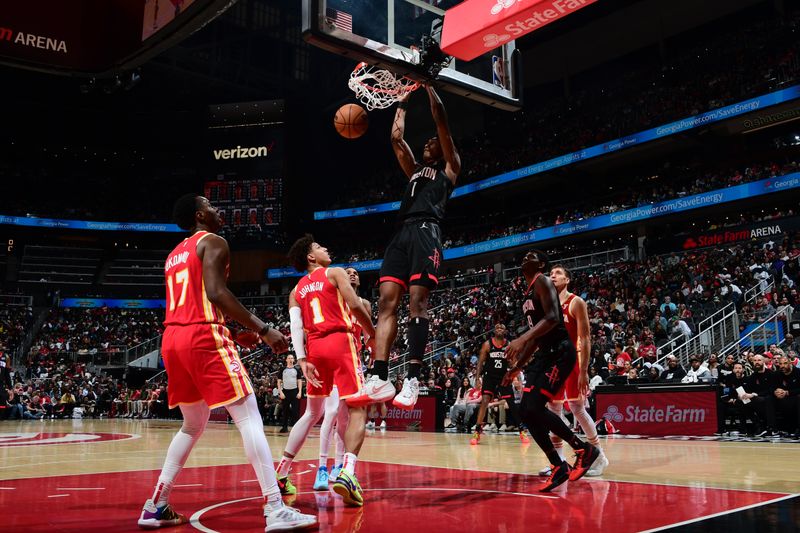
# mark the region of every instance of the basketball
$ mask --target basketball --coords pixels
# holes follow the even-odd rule
[[[346,104],[339,108],[336,113],[334,119],[334,125],[338,133],[343,137],[350,139],[360,138],[367,130],[369,123],[368,115],[365,109],[359,105],[355,104]]]

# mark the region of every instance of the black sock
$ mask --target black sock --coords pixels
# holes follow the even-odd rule
[[[428,337],[429,323],[429,319],[422,317],[409,318],[408,329],[408,351],[407,361],[417,361],[422,362],[424,355]]]
[[[378,376],[378,378],[384,381],[388,379],[388,361],[375,360],[373,364],[373,368],[372,373]]]
[[[409,379],[415,378],[419,379],[421,372],[421,364],[418,362],[409,362],[408,369],[406,378]]]

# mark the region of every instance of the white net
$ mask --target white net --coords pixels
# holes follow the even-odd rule
[[[355,94],[357,99],[366,106],[369,111],[376,109],[386,109],[392,105],[407,94],[415,90],[419,87],[418,83],[406,77],[399,77],[387,70],[374,68],[362,62],[354,70],[348,82],[348,86]]]

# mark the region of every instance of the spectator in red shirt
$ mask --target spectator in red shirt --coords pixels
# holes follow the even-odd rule
[[[629,354],[623,350],[623,345],[620,343],[615,343],[615,353],[611,358],[609,367],[612,373],[619,376],[623,376],[626,374],[625,363],[630,364],[632,360]]]
[[[639,355],[643,358],[644,362],[654,363],[657,358],[657,348],[654,343],[651,337],[646,337],[643,342],[640,346],[638,351]]]

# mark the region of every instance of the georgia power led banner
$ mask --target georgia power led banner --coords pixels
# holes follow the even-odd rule
[[[725,120],[763,108],[783,103],[800,97],[800,84],[789,88],[774,92],[700,114],[597,145],[489,178],[455,188],[450,198],[455,198],[519,180],[526,177],[569,165],[658,139],[670,136],[678,133]],[[314,220],[321,220],[351,217],[400,210],[400,201],[358,207],[314,212]]]
[[[785,175],[684,197],[641,206],[617,212],[543,228],[499,238],[446,249],[443,254],[445,260],[449,260],[501,250],[567,236],[650,219],[700,208],[710,207],[767,194],[800,188],[800,171]],[[361,271],[378,270],[382,260],[374,260],[350,264],[339,264],[334,266],[351,266]],[[294,269],[290,268],[268,269],[268,278],[292,277],[301,276]]]
[[[46,228],[113,231],[150,232],[171,232],[180,233],[185,232],[175,224],[159,223],[122,222],[100,221],[89,221],[28,217],[8,216],[0,215],[0,224]]]
[[[161,299],[108,299],[86,298],[65,298],[59,301],[59,306],[65,308],[99,308],[103,307],[114,308],[143,309],[157,309],[165,307],[165,300]]]

